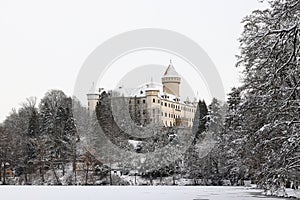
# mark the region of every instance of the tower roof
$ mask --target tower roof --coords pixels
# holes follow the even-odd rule
[[[165,72],[163,76],[166,77],[164,76],[179,77],[179,75],[176,71],[173,65],[171,60],[170,59],[170,63]]]
[[[88,94],[86,95],[89,95],[100,94],[100,90],[103,88],[99,88],[99,91],[96,91],[96,87],[94,82],[92,82],[92,85],[90,89],[89,90]]]

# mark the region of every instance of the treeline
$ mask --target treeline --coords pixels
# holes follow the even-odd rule
[[[243,19],[244,30],[240,39],[241,52],[238,56],[237,66],[243,71],[242,86],[232,89],[228,97],[224,121],[219,126],[215,126],[218,130],[212,129],[217,139],[217,143],[213,151],[199,163],[196,169],[205,168],[210,169],[211,173],[201,172],[205,175],[214,178],[230,179],[233,183],[240,179],[251,179],[261,186],[272,191],[289,186],[297,189],[300,179],[300,78],[300,0],[275,0],[270,2],[270,8],[263,10],[257,10]],[[215,123],[214,118],[218,118],[218,113],[211,107],[211,123]]]
[[[230,123],[228,123],[229,135],[241,142],[239,154],[240,161],[250,175],[258,180],[260,185],[279,187],[284,186],[288,181],[299,182],[300,160],[299,148],[300,112],[300,51],[300,39],[299,35],[300,27],[300,0],[275,0],[270,2],[270,8],[260,11],[255,11],[243,20],[244,26],[244,30],[240,39],[241,48],[241,52],[238,58],[237,66],[243,69],[244,78],[242,86],[232,91],[230,98],[229,105],[231,108],[228,113]]]
[[[14,170],[14,176],[20,177],[19,183],[14,184],[42,184],[49,181],[45,179],[45,173],[52,170],[54,177],[53,184],[61,184],[60,175],[56,173],[57,169],[61,169],[63,177],[66,172],[66,167],[68,163],[76,163],[78,153],[77,144],[79,140],[79,136],[77,132],[72,110],[72,98],[68,97],[61,91],[55,90],[51,90],[42,98],[38,106],[36,98],[28,98],[21,106],[19,110],[13,110],[11,113],[1,125],[0,130],[0,180],[3,184],[7,184],[5,172]],[[73,165],[73,172],[77,166]],[[73,181],[76,181],[76,173]]]

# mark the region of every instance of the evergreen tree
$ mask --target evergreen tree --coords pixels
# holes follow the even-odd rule
[[[199,115],[199,119],[198,132],[197,130],[195,138],[197,141],[197,139],[199,140],[200,139],[200,135],[207,130],[208,122],[208,109],[206,104],[204,100],[203,101],[199,101],[198,103]],[[194,142],[196,142],[195,140]]]

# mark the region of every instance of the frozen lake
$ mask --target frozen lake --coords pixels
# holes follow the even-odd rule
[[[101,199],[106,200],[184,200],[249,200],[262,199],[269,200],[279,200],[282,198],[273,198],[260,195],[262,190],[252,189],[248,189],[244,187],[228,187],[206,186],[186,186],[184,187],[176,186],[119,186],[121,187],[113,186],[39,186],[0,186],[0,194],[1,198],[13,200],[17,199],[44,200],[62,199],[83,200]]]

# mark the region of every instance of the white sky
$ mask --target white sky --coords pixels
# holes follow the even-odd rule
[[[255,0],[190,0],[186,1],[172,0],[117,0],[98,1],[54,0],[50,1],[30,0],[25,1],[19,0],[0,0],[0,65],[1,69],[0,78],[1,101],[0,108],[0,122],[3,121],[13,107],[18,108],[20,104],[26,97],[35,96],[40,98],[50,89],[62,89],[67,95],[72,95],[77,74],[84,61],[93,50],[103,42],[113,36],[129,30],[141,28],[160,28],[172,30],[185,35],[195,41],[205,50],[212,60],[220,73],[226,93],[230,91],[231,87],[238,84],[239,80],[238,70],[234,67],[236,61],[235,56],[238,52],[238,38],[242,30],[241,19],[255,9],[260,8],[264,5]],[[168,64],[169,56],[165,62],[160,64]]]

